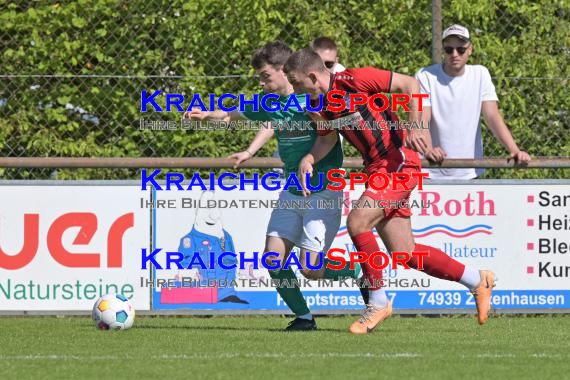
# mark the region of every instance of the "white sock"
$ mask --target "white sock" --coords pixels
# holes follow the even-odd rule
[[[384,308],[388,304],[388,300],[386,292],[384,289],[380,289],[376,290],[370,290],[370,294],[369,303],[380,308]]]
[[[481,281],[481,276],[479,270],[474,269],[466,266],[463,274],[459,282],[463,285],[472,290],[476,289],[479,285]]]
[[[298,316],[296,317],[299,318],[308,320],[312,320],[313,318],[312,314],[311,313],[307,313],[309,314],[306,314]]]

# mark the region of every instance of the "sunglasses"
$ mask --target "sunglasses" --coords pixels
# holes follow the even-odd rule
[[[444,47],[444,50],[446,54],[452,54],[454,50],[458,50],[457,51],[459,55],[463,55],[466,52],[467,48],[468,47],[456,47],[458,48],[450,47]]]
[[[331,69],[333,68],[336,63],[335,61],[325,61],[324,63],[326,68]]]

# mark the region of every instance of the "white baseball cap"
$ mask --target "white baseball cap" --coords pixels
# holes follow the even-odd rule
[[[444,40],[448,37],[453,36],[455,36],[465,41],[470,41],[470,37],[468,29],[466,27],[456,24],[455,24],[445,29],[442,36],[442,40]]]

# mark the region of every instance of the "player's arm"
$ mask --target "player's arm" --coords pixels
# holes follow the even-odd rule
[[[410,110],[409,123],[415,122],[419,124],[420,119],[419,108],[419,102],[417,97],[412,98],[412,94],[420,94],[420,84],[418,80],[410,76],[376,68],[371,67],[356,69],[350,69],[354,76],[352,84],[357,91],[371,95],[384,92],[409,94],[411,101],[407,104]]]
[[[299,169],[300,183],[303,190],[303,195],[306,196],[310,195],[310,190],[307,189],[306,182],[306,174],[309,173],[309,177],[311,177],[313,172],[313,165],[314,165],[328,155],[328,154],[333,148],[337,142],[338,138],[336,131],[328,131],[328,133],[318,135],[311,150],[299,163]]]
[[[492,133],[509,152],[512,158],[514,158],[516,162],[523,163],[527,163],[531,161],[531,157],[527,152],[521,151],[518,147],[504,121],[499,110],[497,101],[482,101],[482,110],[483,116]]]
[[[413,77],[406,75],[375,68],[365,68],[361,69],[354,69],[352,70],[356,75],[355,85],[357,90],[370,94],[374,94],[382,92],[399,93],[410,95],[410,101],[407,105],[410,110],[409,115],[409,123],[419,125],[421,117],[419,104],[420,99],[417,97],[412,98],[412,94],[420,94],[420,82]],[[412,129],[407,135],[405,143],[409,147],[421,153],[431,150],[431,140],[429,135],[429,131],[421,129]]]
[[[425,150],[424,157],[431,162],[437,163],[441,163],[447,155],[445,151],[440,147],[433,147],[431,135],[428,130],[428,132],[421,136],[426,139],[426,145],[432,149]],[[428,106],[424,106],[421,113],[421,117],[422,125],[428,125],[431,120],[431,114],[432,109]],[[408,137],[412,131],[417,131],[414,129],[408,133]]]
[[[248,120],[241,112],[234,110],[229,112],[221,110],[209,111],[204,111],[197,109],[193,109],[184,114],[184,118],[188,118],[193,120],[208,121],[226,121],[224,122],[243,120]],[[241,163],[253,157],[258,150],[270,140],[274,133],[273,129],[265,128],[261,128],[249,146],[245,151],[235,153],[229,156],[229,158],[234,160],[234,169],[237,169]]]
[[[412,94],[420,94],[420,84],[418,80],[413,77],[403,74],[399,74],[394,72],[392,75],[392,79],[390,87],[390,93],[401,93],[406,94],[410,96],[410,102],[407,104],[410,110],[409,117],[409,122],[411,123],[415,122],[419,125],[420,120],[419,103],[419,98],[412,98]]]
[[[229,156],[229,158],[234,160],[234,169],[237,169],[241,163],[248,160],[254,156],[258,150],[262,148],[274,135],[274,130],[271,128],[266,128],[262,126],[258,132],[255,137],[250,144],[248,148],[244,151],[235,153]]]
[[[425,118],[419,110],[419,102],[422,101],[418,98],[413,98],[411,94],[420,94],[420,83],[416,78],[403,74],[393,73],[390,90],[391,93],[402,93],[410,96],[410,102],[407,104],[410,110],[409,115],[409,124],[418,123],[415,125],[421,125],[421,123]],[[405,142],[406,146],[425,155],[425,154],[433,149],[431,141],[431,137],[428,130],[412,128],[408,131]],[[422,107],[424,113],[426,109]]]

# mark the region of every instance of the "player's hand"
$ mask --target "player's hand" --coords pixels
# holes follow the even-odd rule
[[[306,110],[307,114],[311,120],[317,123],[320,122],[326,121],[326,119],[318,112],[311,111],[307,111]]]
[[[234,160],[234,164],[232,168],[237,169],[241,163],[246,161],[253,157],[252,156],[252,155],[248,150],[236,153],[235,153],[229,156],[230,159]]]
[[[428,150],[428,145],[427,140],[425,136],[424,131],[413,129],[408,131],[405,142],[405,146],[415,151],[425,155]]]
[[[516,152],[510,154],[510,159],[514,159],[516,163],[521,164],[528,164],[531,160],[531,159],[530,155],[526,152],[520,150]]]
[[[192,110],[185,112],[183,118],[187,119],[196,120],[207,120],[209,113],[208,111],[202,111],[199,109],[192,109]]]
[[[312,177],[313,169],[313,160],[312,156],[308,155],[301,160],[299,167],[299,171],[300,183],[303,190],[303,195],[308,196],[312,193],[307,189],[306,178],[306,174],[309,173],[309,177]]]
[[[447,156],[445,151],[441,148],[437,147],[432,149],[425,153],[425,158],[429,161],[435,163],[442,163],[446,156]]]
[[[306,112],[307,114],[314,124],[317,131],[320,130],[324,130],[329,128],[325,128],[326,123],[327,121],[319,112],[307,111]]]

